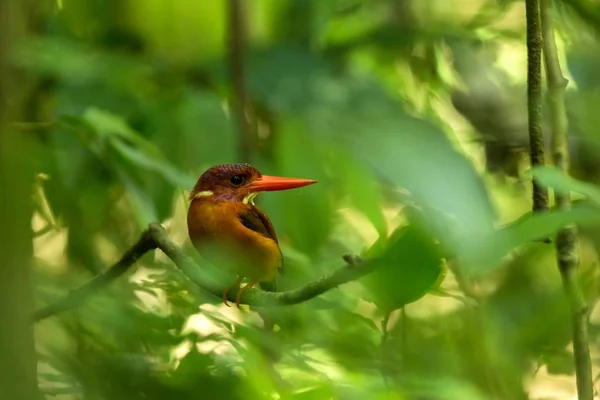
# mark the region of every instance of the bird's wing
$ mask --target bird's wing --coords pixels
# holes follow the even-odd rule
[[[251,207],[247,208],[239,214],[239,218],[243,225],[247,228],[261,234],[266,237],[272,239],[278,244],[278,240],[272,224],[270,220],[266,214],[261,210],[256,207]]]
[[[247,228],[275,241],[278,244],[278,240],[275,231],[271,222],[267,215],[261,210],[253,206],[251,206],[246,208],[238,214],[238,216],[242,224]],[[282,256],[280,265],[278,269],[281,274],[283,274],[283,258]]]

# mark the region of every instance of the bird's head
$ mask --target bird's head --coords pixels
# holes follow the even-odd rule
[[[214,166],[205,171],[200,177],[195,186],[190,194],[190,200],[204,198],[208,198],[218,201],[239,201],[248,204],[253,204],[253,201],[257,194],[264,191],[274,191],[291,189],[305,186],[316,183],[316,180],[270,176],[263,175],[255,168],[249,164],[241,163],[234,164],[226,164]]]

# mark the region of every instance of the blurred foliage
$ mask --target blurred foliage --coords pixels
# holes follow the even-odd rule
[[[538,242],[566,224],[577,223],[582,231],[581,282],[593,311],[598,297],[597,252],[600,248],[599,193],[600,164],[598,50],[599,11],[592,1],[562,0],[555,9],[561,58],[570,81],[567,91],[574,179],[549,169],[534,171],[535,178],[557,190],[577,192],[582,201],[572,210],[530,216],[523,2],[483,0],[262,0],[243,3],[247,27],[246,82],[256,143],[251,161],[266,174],[318,178],[319,184],[304,189],[261,196],[258,201],[274,222],[285,258],[286,273],[278,287],[290,290],[344,264],[340,255],[350,252],[374,259],[380,268],[372,275],[334,289],[313,300],[277,311],[275,332],[264,331],[258,314],[226,308],[198,291],[160,254],[146,254],[129,277],[121,279],[78,309],[36,324],[40,386],[49,399],[364,399],[572,399],[574,383],[570,341],[570,317],[551,245]],[[214,163],[237,162],[239,137],[230,106],[228,1],[41,0],[26,16],[28,36],[13,49],[14,62],[27,78],[22,97],[25,119],[14,126],[37,141],[34,230],[36,294],[39,306],[51,302],[106,268],[130,246],[149,222],[163,222],[174,240],[205,265],[188,244],[185,222],[187,195],[198,175]],[[590,323],[592,352],[598,352],[600,320],[594,311]],[[567,375],[572,390],[563,392],[557,375]]]

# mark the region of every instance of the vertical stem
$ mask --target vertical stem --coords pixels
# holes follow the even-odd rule
[[[252,119],[252,111],[248,101],[246,89],[245,66],[246,26],[244,4],[245,0],[229,0],[229,65],[230,79],[232,84],[231,107],[233,117],[236,121],[239,137],[239,155],[240,161],[247,162],[251,162],[254,140],[253,128],[251,122]]]
[[[544,165],[544,140],[542,130],[542,74],[541,69],[542,39],[540,27],[539,0],[525,0],[526,12],[527,34],[527,48],[528,58],[527,62],[528,104],[528,121],[531,161],[532,167]],[[542,211],[548,209],[548,190],[533,180],[533,211]]]
[[[572,330],[578,396],[580,400],[593,400],[593,381],[591,361],[588,342],[588,308],[578,283],[578,271],[579,259],[577,231],[573,225],[562,229],[556,237],[556,254],[564,289],[571,306]],[[554,161],[557,167],[568,174],[569,168],[568,135],[568,122],[565,103],[565,91],[568,81],[563,77],[559,61],[554,35],[551,0],[541,0],[541,17],[544,46],[544,56],[548,88],[548,103],[552,135],[552,149]],[[557,207],[567,209],[571,206],[570,194],[555,194],[555,200]]]
[[[405,358],[408,350],[408,330],[409,318],[406,311],[406,307],[402,307],[400,310],[401,330],[401,352],[403,359]]]
[[[8,131],[9,122],[17,114],[19,92],[16,87],[17,80],[12,72],[9,59],[10,49],[18,32],[22,31],[23,0],[5,0],[0,3],[0,181],[2,185],[0,196],[0,225],[4,233],[0,241],[0,326],[0,399],[21,399],[26,400],[41,399],[37,384],[36,358],[31,317],[33,310],[32,285],[31,281],[32,241],[31,220],[32,216],[31,193],[34,175],[31,161],[33,156],[26,135]]]
[[[389,364],[388,357],[389,351],[389,347],[387,343],[389,333],[388,332],[388,325],[391,314],[391,311],[386,310],[381,322],[381,341],[380,345],[381,355],[381,373],[386,387],[389,387],[389,378],[388,380],[389,370],[388,372]]]

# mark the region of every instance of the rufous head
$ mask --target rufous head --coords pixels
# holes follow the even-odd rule
[[[211,167],[202,174],[190,194],[190,200],[205,198],[217,201],[239,201],[248,204],[253,204],[254,197],[259,193],[265,191],[276,191],[297,188],[317,183],[316,180],[270,176],[263,175],[254,167],[245,163],[237,163],[233,164],[224,164]]]

